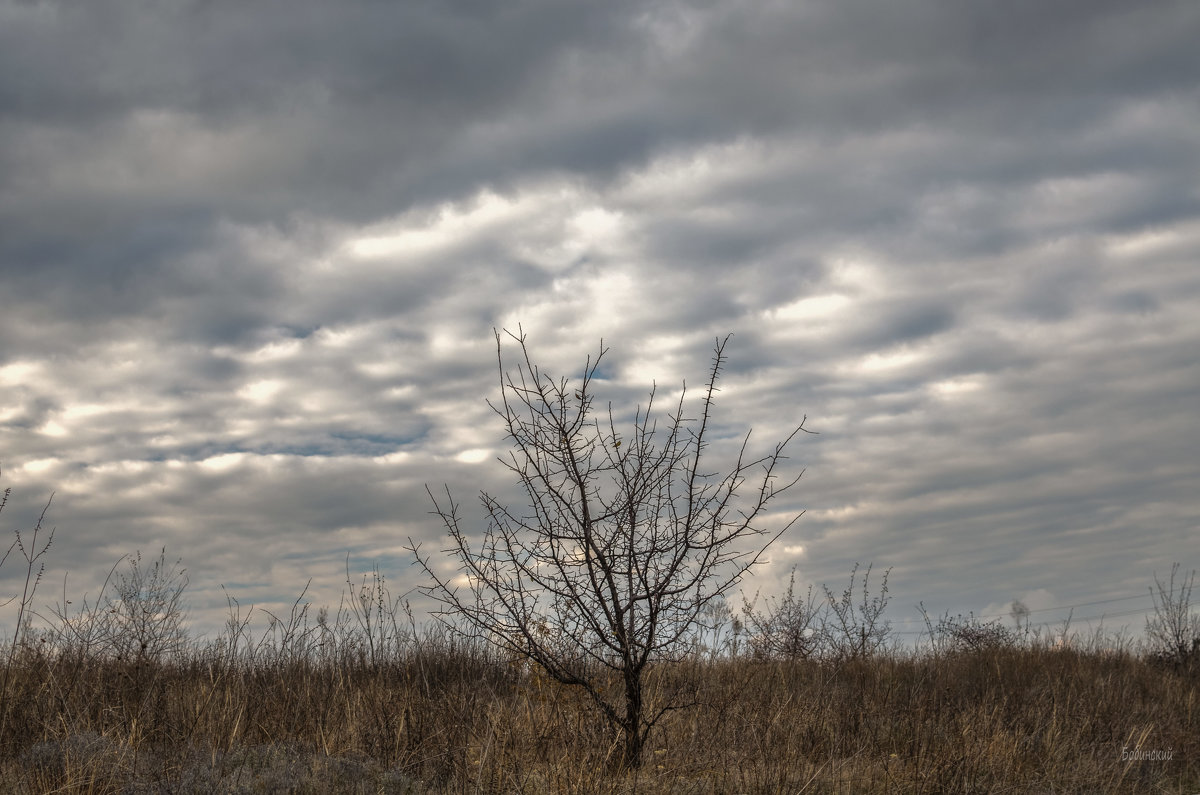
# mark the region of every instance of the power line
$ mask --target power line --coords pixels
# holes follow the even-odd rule
[[[1127,610],[1084,617],[1069,617],[1070,623],[1081,622],[1104,621],[1109,619],[1126,617],[1138,615],[1145,615],[1154,608],[1139,608],[1137,609]],[[1023,626],[1030,627],[1047,627],[1067,623],[1067,619],[1036,622],[1022,622]],[[929,629],[924,630],[900,630],[893,633],[900,635],[929,635]],[[1087,606],[1091,604],[1100,604],[1115,601],[1127,601],[1129,597],[1110,600],[1102,600],[1075,606]],[[1072,605],[1058,608],[1044,608],[1034,612],[1043,612],[1054,610],[1072,609]],[[997,619],[1005,618],[998,615],[996,616],[975,616],[975,620],[982,620],[986,618]]]
[[[1073,609],[1079,607],[1091,606],[1116,602],[1148,598],[1150,593],[1133,596],[1119,597],[1076,604],[1056,607],[1042,608],[1034,610],[1029,610],[1030,614],[1035,613],[1066,609]]]
[[[1077,608],[1133,600],[1150,598],[1150,592],[1145,594],[1126,596],[1092,601],[1070,605],[1055,606],[1029,610],[1028,614],[1042,613],[1065,610],[1069,610]],[[1011,611],[1008,613],[984,615],[982,614],[975,617],[982,619],[1000,619],[1011,617]]]

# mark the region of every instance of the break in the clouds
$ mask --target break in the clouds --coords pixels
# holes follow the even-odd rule
[[[1114,611],[1149,608],[1146,586],[1176,560],[1194,568],[1200,504],[1200,137],[1200,7],[1191,2],[1016,2],[993,7],[945,2],[408,2],[68,2],[0,0],[0,466],[13,494],[3,526],[28,528],[51,491],[58,536],[49,570],[75,590],[94,589],[120,554],[164,547],[188,567],[196,626],[220,626],[224,585],[244,602],[272,606],[292,600],[311,577],[313,598],[335,604],[347,574],[378,562],[398,589],[417,584],[403,549],[408,537],[439,544],[424,484],[450,483],[466,503],[479,488],[506,490],[501,428],[484,401],[497,392],[493,327],[525,328],[535,355],[554,373],[573,374],[602,339],[612,347],[599,394],[623,406],[704,377],[714,337],[733,332],[717,417],[725,435],[750,427],[765,447],[806,416],[819,435],[799,440],[791,464],[807,472],[785,509],[808,512],[776,549],[755,585],[774,590],[794,565],[802,581],[840,585],[854,560],[892,568],[893,618],[910,619],[919,600],[932,610],[994,612],[1018,597],[1035,609],[1131,596]],[[10,592],[18,574],[9,563],[0,578]]]

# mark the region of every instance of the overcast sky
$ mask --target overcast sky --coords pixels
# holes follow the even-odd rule
[[[14,489],[0,529],[28,528],[54,491],[44,601],[95,589],[118,557],[135,550],[184,559],[195,626],[220,626],[227,590],[245,605],[290,604],[311,577],[314,602],[337,604],[346,575],[379,564],[398,592],[421,581],[402,548],[410,535],[435,550],[443,542],[423,485],[448,483],[474,516],[478,489],[506,490],[503,431],[483,401],[497,393],[493,328],[522,325],[546,369],[570,376],[603,339],[612,351],[597,395],[630,409],[650,387],[700,383],[716,336],[733,332],[717,415],[723,435],[749,429],[762,451],[806,416],[816,435],[798,439],[788,467],[806,474],[779,512],[806,510],[750,586],[777,591],[794,565],[800,582],[842,586],[854,561],[891,569],[892,620],[910,630],[920,600],[933,612],[1005,613],[1014,598],[1036,609],[1138,597],[1075,610],[1075,618],[1148,609],[1153,574],[1200,566],[1200,7],[1190,0],[964,3],[948,0],[438,1],[0,0],[0,485]],[[1,595],[18,592],[13,561],[0,570]]]

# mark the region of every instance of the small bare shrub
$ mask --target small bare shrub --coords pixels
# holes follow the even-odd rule
[[[925,616],[926,623],[934,649],[939,653],[963,653],[980,652],[1015,647],[1019,644],[1020,636],[1013,630],[1004,625],[999,618],[987,622],[970,613],[965,616],[960,614],[952,617],[947,614],[938,619],[936,626]]]
[[[86,593],[75,608],[67,597],[65,580],[63,600],[51,608],[54,624],[49,633],[57,648],[81,657],[100,654],[140,667],[161,661],[186,649],[188,639],[183,595],[188,583],[186,569],[180,568],[180,561],[169,562],[163,548],[156,560],[144,562],[140,551],[118,560],[110,571],[95,600],[89,600]]]
[[[143,563],[140,551],[127,559],[125,570],[118,574],[114,588],[105,601],[110,619],[109,647],[117,658],[141,664],[151,661],[157,662],[182,650],[187,640],[187,633],[184,625],[186,614],[182,600],[188,581],[186,570],[179,567],[179,561],[168,563],[164,547],[158,557],[147,565]]]
[[[883,617],[889,602],[888,587],[889,568],[884,573],[878,594],[871,596],[869,582],[872,566],[868,566],[863,576],[861,584],[861,600],[855,601],[855,585],[859,564],[855,563],[845,590],[838,596],[827,586],[823,586],[830,612],[822,623],[821,632],[824,646],[832,656],[838,659],[858,659],[870,657],[885,648],[891,633],[891,623]]]
[[[756,659],[805,659],[819,652],[824,635],[821,628],[825,625],[829,609],[828,602],[815,596],[811,584],[805,596],[797,596],[795,586],[796,571],[794,567],[790,574],[788,586],[782,597],[765,599],[762,609],[757,609],[759,593],[751,600],[743,599],[743,616],[749,635],[749,644],[752,656]]]
[[[1155,576],[1155,587],[1150,590],[1154,601],[1155,615],[1147,619],[1145,632],[1151,655],[1155,658],[1170,662],[1181,668],[1188,669],[1200,662],[1200,616],[1192,611],[1191,602],[1193,586],[1196,574],[1194,570],[1176,585],[1180,564],[1175,562],[1172,567],[1170,578],[1165,584]]]

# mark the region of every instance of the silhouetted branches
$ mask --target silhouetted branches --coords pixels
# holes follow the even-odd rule
[[[500,332],[496,334],[501,396],[491,407],[501,419],[513,448],[504,462],[524,491],[527,505],[517,511],[486,492],[480,496],[488,521],[481,534],[465,521],[448,487],[442,497],[429,494],[451,538],[450,551],[461,564],[462,578],[448,579],[413,545],[412,549],[434,584],[428,590],[444,606],[443,617],[456,621],[462,630],[532,661],[558,682],[582,688],[623,736],[625,765],[638,766],[645,737],[659,717],[675,705],[672,696],[658,693],[650,701],[642,683],[650,663],[682,657],[691,649],[691,635],[713,603],[722,599],[798,516],[771,530],[760,521],[766,507],[795,484],[800,476],[781,481],[776,473],[788,444],[804,429],[803,422],[765,456],[749,457],[749,433],[725,473],[708,472],[704,461],[727,338],[718,340],[697,417],[686,416],[686,387],[661,426],[655,415],[656,391],[635,411],[631,427],[621,433],[612,407],[597,413],[592,389],[606,349],[588,358],[576,383],[547,376],[531,359],[523,333],[508,335],[520,348],[519,364],[507,370]]]

